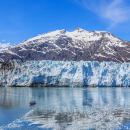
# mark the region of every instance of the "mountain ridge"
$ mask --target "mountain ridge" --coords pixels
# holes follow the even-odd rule
[[[130,43],[129,41],[125,41],[110,33],[105,31],[93,31],[89,32],[83,29],[79,28],[78,28],[73,31],[74,32],[69,32],[64,29],[62,30],[57,30],[52,32],[44,33],[33,38],[24,40],[23,42],[14,46],[12,46],[5,50],[0,51],[0,61],[6,61],[15,59],[20,60],[42,60],[63,61],[82,61],[80,60],[87,61],[96,61],[100,62],[105,61],[111,62],[109,61],[117,62],[121,63],[130,61],[130,54],[129,56],[130,50]]]

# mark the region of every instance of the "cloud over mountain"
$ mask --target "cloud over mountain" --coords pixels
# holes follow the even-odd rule
[[[2,43],[4,44],[0,43],[0,49],[5,49],[9,47],[10,45],[10,43]]]

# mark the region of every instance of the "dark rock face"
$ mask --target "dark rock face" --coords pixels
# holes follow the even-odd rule
[[[130,42],[126,41],[124,41],[121,39],[112,34],[107,32],[99,31],[88,32],[85,30],[79,28],[72,32],[67,32],[64,30],[58,30],[54,32],[50,32],[46,34],[43,34],[31,39],[25,41],[18,45],[13,46],[4,51],[0,51],[0,59],[3,61],[7,61],[15,59],[24,60],[43,60],[62,61],[82,61],[80,60],[87,61],[100,61],[98,62],[107,61],[119,62],[121,63],[130,61]]]
[[[0,70],[5,70],[3,71],[7,70],[11,70],[14,69],[15,65],[14,66],[13,62],[9,62],[7,61],[5,62],[1,62],[0,65]]]

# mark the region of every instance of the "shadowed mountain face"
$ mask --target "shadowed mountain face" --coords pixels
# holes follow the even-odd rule
[[[130,61],[130,42],[126,41],[124,41],[121,39],[108,32],[102,31],[97,31],[89,32],[85,30],[78,28],[75,31],[71,32],[69,32],[65,30],[57,30],[53,32],[50,32],[46,34],[38,35],[38,36],[28,40],[23,41],[22,43],[11,47],[5,50],[1,50],[0,53],[0,61],[6,61],[14,59],[29,60],[42,60],[63,61],[82,61],[80,60],[87,61],[100,61],[98,62],[107,61],[119,62],[121,63]]]

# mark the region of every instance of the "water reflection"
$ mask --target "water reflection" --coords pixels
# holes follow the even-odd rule
[[[130,122],[130,114],[129,116],[130,110],[129,108],[130,104],[130,88],[50,88],[30,88],[26,87],[28,88],[0,88],[0,108],[8,108],[8,114],[12,108],[19,109],[29,108],[32,111],[30,111],[24,116],[24,120],[30,121],[30,128],[33,124],[37,124],[41,125],[37,127],[43,128],[66,129],[99,129],[116,128],[120,127],[120,125],[125,123],[126,121]],[[29,102],[34,99],[37,103],[33,106],[29,106]],[[8,115],[7,118],[8,120]],[[2,116],[1,119],[2,121]]]
[[[2,87],[1,89],[0,87],[0,106],[3,107],[10,108],[18,106],[23,106],[23,101],[24,103],[24,105],[28,105],[28,101],[31,99],[32,95],[32,89],[30,88],[6,88]]]
[[[122,124],[127,121],[130,121],[130,111],[129,107],[110,106],[108,105],[104,107],[89,107],[87,106],[79,108],[80,107],[74,107],[73,105],[73,109],[63,108],[61,103],[54,106],[47,106],[43,108],[37,108],[29,113],[25,117],[28,121],[33,122],[29,125],[36,124],[41,124],[40,128],[45,128],[64,129],[82,129],[83,127],[86,129],[109,129],[120,128],[120,124]]]

